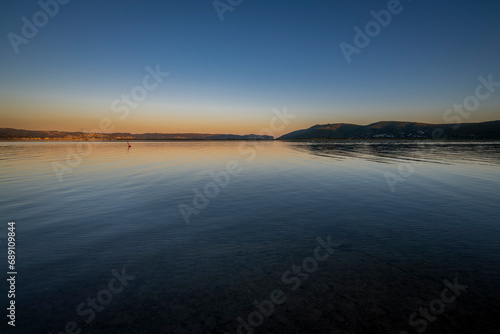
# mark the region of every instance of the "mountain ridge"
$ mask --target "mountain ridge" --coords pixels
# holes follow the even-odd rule
[[[449,124],[437,124],[417,122],[391,121],[380,121],[366,125],[360,125],[349,123],[337,123],[317,124],[305,129],[296,130],[281,136],[277,140],[340,139],[450,139],[473,140],[479,139],[484,140],[500,140],[500,120],[475,123]],[[100,140],[104,141],[117,140],[274,140],[272,136],[250,134],[246,135],[222,134],[190,133],[149,133],[135,134],[122,132],[110,133],[89,133],[81,131],[72,132],[62,131],[29,130],[9,128],[0,128],[0,140]]]
[[[346,123],[337,123],[317,124],[306,129],[297,130],[281,136],[278,140],[328,139],[436,139],[467,139],[471,140],[478,139],[500,139],[500,120],[475,123],[449,124],[436,124],[416,122],[385,121],[381,121],[366,125],[361,125]]]

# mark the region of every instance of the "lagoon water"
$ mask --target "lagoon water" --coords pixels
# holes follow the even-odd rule
[[[173,142],[133,142],[130,149],[123,143],[31,142],[0,142],[0,246],[6,274],[7,221],[16,221],[16,324],[15,333],[171,333],[418,333],[500,333],[500,143],[492,142],[308,142],[177,141]],[[314,260],[319,238],[334,244],[331,254],[321,248],[322,261]],[[281,304],[264,303],[261,311],[254,305],[270,299],[273,291],[281,291]],[[2,309],[6,312],[8,286],[4,279],[0,291]],[[231,175],[222,186],[214,187],[212,174]],[[188,225],[178,206],[193,208]],[[115,279],[124,270],[129,279],[124,284]],[[223,174],[228,165],[239,173]],[[211,198],[201,197],[206,185]],[[54,170],[53,164],[61,169],[59,180]],[[4,314],[1,327],[8,328]]]

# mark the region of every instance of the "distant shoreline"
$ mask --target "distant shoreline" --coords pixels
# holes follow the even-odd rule
[[[185,133],[143,133],[135,134],[124,132],[105,133],[99,132],[90,133],[86,132],[48,131],[27,130],[10,128],[0,128],[0,141],[12,140],[31,141],[97,141],[101,142],[122,141],[239,141],[261,141],[284,140],[313,141],[347,140],[352,141],[437,141],[479,141],[500,140],[500,120],[476,123],[433,124],[414,122],[383,121],[367,125],[362,125],[342,123],[324,124],[318,124],[306,129],[296,130],[276,138],[270,135],[258,134],[237,135],[233,134]],[[259,133],[272,133],[271,129],[263,129]]]
[[[334,139],[282,139],[276,138],[278,139],[143,139],[121,140],[120,139],[114,140],[89,140],[67,139],[0,139],[0,142],[80,142],[103,143],[112,143],[141,142],[224,142],[232,142],[241,141],[245,142],[260,141],[265,141],[272,142],[276,141],[283,142],[500,142],[500,139],[456,139],[452,138],[446,139],[414,139],[410,138],[406,139],[378,138],[356,139],[348,139],[344,138]]]

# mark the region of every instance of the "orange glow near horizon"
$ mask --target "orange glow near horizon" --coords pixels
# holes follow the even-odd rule
[[[269,128],[269,121],[274,117],[271,112],[268,119],[258,119],[254,117],[240,117],[236,114],[217,118],[207,114],[183,115],[179,113],[156,115],[136,113],[130,113],[124,120],[120,119],[121,115],[110,112],[89,112],[80,108],[69,111],[65,109],[47,108],[39,108],[35,111],[31,108],[9,107],[8,111],[0,110],[1,120],[0,127],[30,130],[57,131],[67,131],[102,132],[106,133],[115,132],[123,132],[136,134],[141,133],[202,133],[243,135],[248,134],[258,134],[262,129]],[[311,126],[307,124],[297,124],[292,120],[283,130],[272,133],[276,137],[295,130],[301,126]],[[109,125],[101,127],[101,121],[106,118]]]
[[[259,134],[263,129],[270,128],[270,121],[275,117],[272,106],[266,110],[262,108],[233,108],[217,109],[213,107],[207,107],[196,111],[189,107],[163,107],[146,105],[130,111],[126,116],[122,113],[114,113],[109,106],[109,101],[81,101],[76,102],[33,99],[20,100],[15,101],[7,99],[0,108],[0,127],[30,130],[102,132],[106,133],[115,132],[121,132],[137,134],[144,133],[199,133],[244,135],[249,134]],[[307,110],[298,110],[288,105],[287,111],[296,116],[279,131],[263,133],[271,134],[275,137],[297,130],[311,127],[316,124],[335,123],[351,123],[365,125],[381,121],[402,121],[432,123],[445,123],[442,117],[444,109],[437,112],[427,111],[415,113],[415,118],[411,117],[412,113],[404,112],[405,118],[397,117],[398,113],[394,111],[385,111],[372,109],[372,112],[352,111],[343,112],[338,110],[311,115]],[[464,122],[476,122],[489,121],[498,119],[497,108],[483,108],[480,113],[473,114]],[[108,119],[110,126],[102,128],[99,123],[104,119]]]

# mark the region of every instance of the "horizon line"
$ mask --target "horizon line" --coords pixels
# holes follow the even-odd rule
[[[478,124],[483,123],[500,121],[500,119],[493,119],[493,120],[474,122],[452,123],[432,123],[417,121],[398,121],[390,120],[392,121],[383,120],[370,123],[366,124],[360,124],[343,122],[335,123],[316,123],[308,128],[320,125],[349,125],[368,126],[373,125],[379,123],[387,122],[400,123],[412,123],[434,125],[443,125],[466,124]],[[192,134],[215,135],[236,135],[233,133],[219,133],[197,132],[144,132],[140,133],[134,132],[123,132],[98,132],[105,134],[120,134],[120,133],[133,135],[148,134]],[[97,133],[91,131],[91,132],[79,130],[78,131],[58,130],[49,130],[31,129],[23,128],[5,127],[1,127],[0,129],[9,129],[27,131],[44,131],[48,132],[87,133]],[[255,133],[248,133],[243,135],[239,135],[237,136],[254,135],[259,135]],[[297,131],[293,130],[289,132]]]

